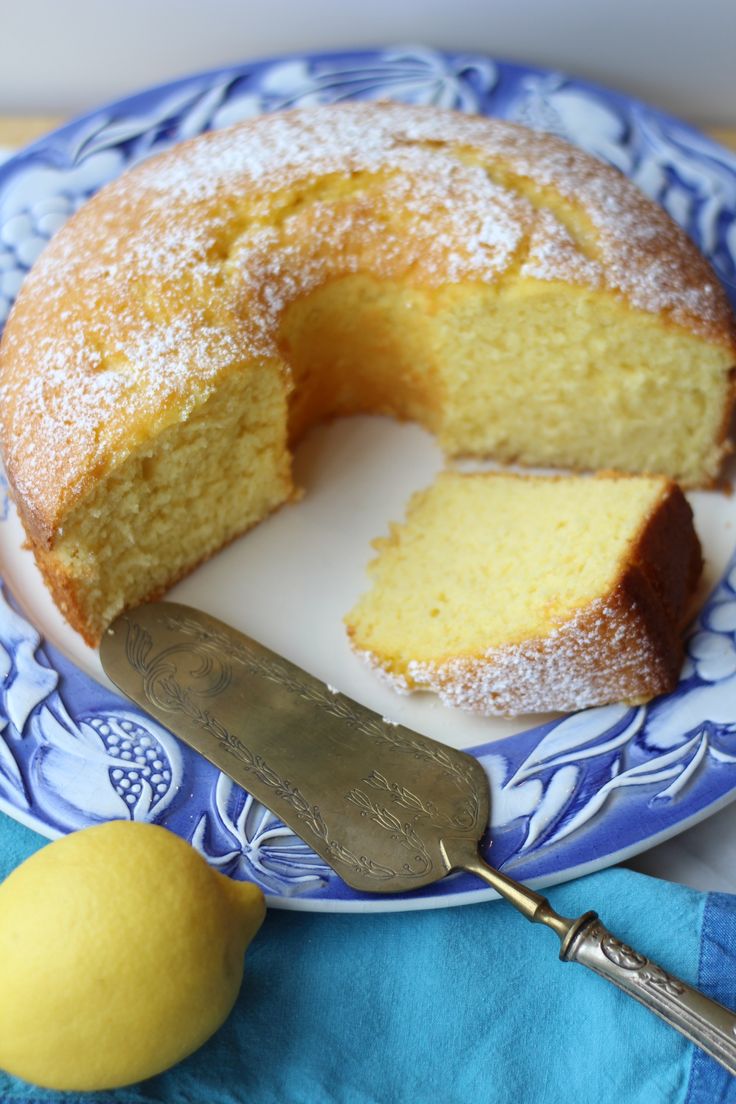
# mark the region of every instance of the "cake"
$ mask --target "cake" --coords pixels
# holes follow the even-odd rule
[[[446,453],[581,470],[654,471],[693,487],[714,483],[726,452],[733,399],[734,329],[728,304],[710,267],[672,220],[619,173],[557,139],[503,122],[396,104],[353,103],[273,114],[193,139],[138,165],[102,189],[56,235],[24,281],[0,348],[2,452],[14,499],[41,571],[61,611],[91,645],[121,609],[159,595],[193,567],[294,496],[290,450],[312,424],[340,415],[369,411],[417,421],[434,433]]]
[[[683,657],[681,632],[701,569],[701,555],[689,505],[678,486],[662,476],[528,476],[448,471],[410,500],[404,524],[393,526],[389,537],[374,542],[379,554],[369,567],[373,585],[345,619],[353,647],[399,691],[433,690],[447,704],[477,713],[513,715],[552,710],[568,711],[620,700],[639,703],[675,687]]]

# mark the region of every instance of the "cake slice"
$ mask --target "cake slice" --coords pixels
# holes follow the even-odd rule
[[[405,523],[392,526],[389,537],[374,542],[379,554],[369,567],[374,584],[345,619],[353,647],[400,691],[432,690],[447,704],[477,713],[514,715],[530,712],[572,710],[616,701],[643,702],[675,687],[682,660],[681,631],[703,562],[688,503],[676,483],[659,476],[540,477],[489,473],[447,472],[410,500]]]

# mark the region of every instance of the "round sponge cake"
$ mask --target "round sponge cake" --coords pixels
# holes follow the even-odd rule
[[[548,466],[660,472],[691,486],[716,480],[725,451],[733,397],[734,331],[729,306],[710,268],[680,229],[620,174],[556,139],[505,123],[401,105],[356,103],[267,116],[192,140],[140,165],[102,190],[57,234],[30,273],[9,320],[0,349],[2,451],[17,505],[40,567],[66,617],[93,644],[120,609],[160,593],[184,573],[293,495],[289,447],[316,420],[365,410],[417,420],[436,434],[445,451]]]

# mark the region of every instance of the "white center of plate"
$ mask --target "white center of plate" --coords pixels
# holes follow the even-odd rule
[[[527,716],[511,720],[476,717],[442,706],[432,694],[399,695],[386,686],[351,652],[341,619],[368,584],[365,567],[374,554],[369,541],[387,533],[389,522],[402,520],[408,499],[414,491],[429,485],[445,462],[433,438],[416,426],[368,416],[340,420],[313,430],[297,452],[294,478],[305,491],[302,501],[286,506],[199,568],[172,590],[167,597],[199,608],[233,625],[334,687],[385,716],[459,748],[476,746],[540,724],[553,715]],[[43,636],[92,677],[108,685],[97,656],[63,620],[44,587],[14,511],[0,527],[0,574],[28,618]],[[689,494],[707,563],[699,594],[701,602],[723,574],[736,542],[736,496],[713,491]]]

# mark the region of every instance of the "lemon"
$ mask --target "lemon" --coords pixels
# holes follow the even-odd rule
[[[244,951],[265,917],[264,896],[256,885],[234,882],[212,870],[191,846],[167,830],[148,824],[116,821],[75,832],[48,845],[29,858],[0,885],[0,1067],[28,1081],[53,1089],[98,1090],[122,1086],[159,1073],[195,1050],[222,1024],[232,1007],[242,981]]]

